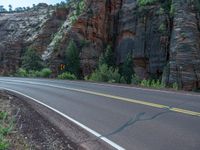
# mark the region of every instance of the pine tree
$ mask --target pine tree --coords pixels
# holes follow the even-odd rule
[[[28,50],[27,50],[22,58],[22,68],[26,69],[27,70],[41,70],[43,68],[42,61],[42,60],[39,55],[36,51],[36,50],[32,48],[28,48]]]
[[[99,59],[99,65],[101,65],[105,64],[109,66],[110,68],[110,66],[114,66],[115,64],[114,54],[110,45],[108,45],[104,54],[101,55]]]
[[[12,4],[8,5],[9,9],[9,12],[12,12],[12,5],[10,5]]]
[[[68,71],[73,74],[74,74],[78,77],[80,74],[80,64],[79,51],[74,41],[72,40],[71,40],[68,45],[66,52],[66,57],[67,67],[67,71]]]
[[[133,62],[132,55],[129,53],[126,58],[123,64],[121,71],[121,73],[124,78],[129,85],[131,82],[132,76],[134,73],[133,66]]]

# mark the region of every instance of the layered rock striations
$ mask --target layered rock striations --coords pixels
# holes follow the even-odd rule
[[[30,46],[34,46],[47,62],[53,70],[55,75],[59,73],[58,67],[60,63],[65,63],[65,53],[68,43],[73,39],[80,51],[80,63],[81,71],[83,76],[88,75],[98,66],[98,60],[100,56],[105,50],[108,45],[112,46],[114,52],[116,57],[116,65],[122,65],[128,53],[132,54],[133,60],[133,67],[136,74],[141,78],[155,78],[160,79],[167,84],[178,83],[180,87],[186,90],[191,90],[195,88],[200,88],[200,37],[199,33],[200,29],[199,0],[178,0],[163,0],[153,1],[145,4],[140,3],[140,0],[85,0],[85,8],[74,22],[70,19],[76,10],[75,4],[65,8],[55,10],[55,9],[43,6],[37,11],[33,10],[21,13],[0,14],[0,73],[3,74],[13,72],[20,66],[21,56],[26,48]]]
[[[26,49],[31,46],[38,50],[36,51],[41,54],[43,53],[49,44],[53,36],[58,30],[62,24],[62,22],[66,19],[66,15],[67,11],[63,9],[63,13],[58,14],[58,13],[54,11],[54,8],[50,7],[46,4],[40,4],[35,8],[33,8],[27,11],[15,13],[0,13],[0,74],[7,75],[16,71],[20,67],[22,58],[21,57]]]

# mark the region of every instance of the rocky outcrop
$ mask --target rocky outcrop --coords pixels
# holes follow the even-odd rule
[[[174,6],[174,11],[173,28],[171,36],[170,54],[169,69],[170,69],[169,76],[169,83],[177,82],[181,88],[183,88],[186,90],[191,90],[191,89],[196,87],[200,87],[200,45],[199,18],[199,14],[197,6],[197,1],[192,0],[187,2],[187,4],[184,0],[176,1],[174,0],[172,5]]]
[[[124,60],[128,53],[131,53],[133,56],[134,62],[133,66],[136,74],[142,78],[147,78],[152,75],[159,77],[162,75],[163,69],[168,61],[170,29],[170,21],[169,15],[165,12],[158,12],[161,8],[161,3],[156,3],[153,5],[143,7],[139,7],[136,0],[128,0],[124,1],[120,0],[110,0],[102,1],[90,0],[87,4],[86,11],[79,18],[70,30],[73,31],[73,36],[69,37],[76,37],[74,40],[77,41],[77,37],[81,41],[85,40],[90,42],[82,48],[80,56],[81,62],[81,66],[84,75],[88,75],[96,68],[99,56],[103,52],[105,48],[108,44],[112,46],[116,55],[117,60],[115,61],[118,65],[122,64]]]
[[[61,24],[66,18],[67,10],[62,11],[63,13],[58,14],[59,10],[55,12],[53,8],[45,4],[40,4],[36,7],[28,11],[17,13],[1,13],[0,16],[0,74],[6,75],[14,72],[18,69],[21,64],[21,57],[26,49],[31,46],[37,49],[38,53],[41,53],[46,49],[52,38],[52,37],[57,31],[60,28]]]
[[[104,52],[107,45],[111,45],[116,57],[116,65],[122,65],[128,53],[131,53],[134,61],[133,66],[135,72],[141,79],[148,78],[153,78],[162,79],[162,81],[169,85],[174,83],[178,83],[180,87],[186,90],[191,90],[195,88],[200,88],[200,36],[200,27],[199,0],[178,0],[163,0],[144,5],[140,5],[137,0],[85,0],[85,8],[77,20],[72,22],[72,18],[78,1],[75,0],[74,3],[70,3],[67,8],[56,9],[42,5],[37,11],[32,10],[27,12],[10,14],[0,14],[0,74],[3,74],[15,71],[20,66],[21,56],[26,48],[31,45],[37,49],[38,51],[49,64],[55,75],[59,73],[58,67],[61,63],[65,63],[65,51],[70,40],[74,40],[80,51],[81,72],[83,76],[88,75],[97,67],[99,56]]]
[[[118,63],[123,63],[124,60],[128,53],[130,53],[133,55],[134,63],[134,69],[137,75],[143,78],[147,78],[151,75],[155,75],[158,79],[162,72],[164,67],[167,61],[168,49],[169,41],[168,43],[169,35],[169,18],[167,14],[163,12],[164,13],[158,12],[161,8],[160,4],[157,4],[144,7],[139,7],[136,1],[124,1],[123,5],[120,11],[119,15],[118,34],[116,44],[116,48]],[[164,26],[163,27],[165,31],[161,31],[160,26]]]

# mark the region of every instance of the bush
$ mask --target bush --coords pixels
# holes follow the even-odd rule
[[[147,80],[145,79],[141,81],[141,86],[147,87],[151,87],[149,86],[151,85],[150,80]]]
[[[41,70],[40,73],[40,77],[48,78],[52,73],[52,72],[49,68],[45,68]]]
[[[22,77],[28,77],[28,73],[25,69],[21,68],[19,68],[16,74],[15,75],[15,76]]]
[[[61,79],[65,79],[72,80],[76,80],[77,79],[75,75],[68,72],[65,72],[63,73],[57,76],[59,77],[56,78]]]
[[[42,61],[42,60],[39,55],[36,51],[35,49],[31,48],[29,48],[25,53],[23,57],[22,58],[22,68],[26,69],[27,70],[39,70],[43,68]]]
[[[22,77],[34,77],[32,78],[36,77],[40,77],[47,78],[51,75],[52,71],[48,68],[45,68],[40,71],[30,70],[28,71],[22,68],[20,68],[15,75],[15,76]]]
[[[121,75],[123,76],[127,84],[131,84],[132,76],[134,74],[133,65],[133,61],[131,53],[129,53],[126,58],[120,70]]]
[[[141,6],[151,5],[157,2],[159,0],[137,0],[138,5]]]
[[[175,83],[173,83],[172,88],[176,90],[178,90],[178,85],[175,81]]]
[[[141,81],[141,86],[147,87],[158,88],[164,88],[165,87],[165,83],[164,85],[160,80],[147,80],[145,79]]]
[[[109,44],[106,48],[106,49],[105,53],[102,54],[99,59],[99,65],[103,65],[104,64],[108,65],[108,67],[109,67],[113,66],[111,67],[115,66],[115,60],[113,51],[111,46]]]
[[[135,85],[141,84],[141,81],[137,75],[132,75],[131,83]]]
[[[96,81],[104,82],[115,83],[120,83],[121,75],[120,77],[119,70],[117,69],[112,68],[114,67],[108,67],[108,65],[104,64],[102,65],[100,65],[99,68],[94,71],[91,75],[89,79],[89,80]]]
[[[28,77],[34,77],[32,78],[36,77],[40,77],[40,71],[39,71],[32,70],[28,71]]]

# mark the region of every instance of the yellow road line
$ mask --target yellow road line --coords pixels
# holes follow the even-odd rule
[[[127,102],[143,105],[152,107],[156,108],[165,109],[169,109],[170,111],[180,113],[189,115],[194,116],[200,117],[200,112],[190,111],[191,110],[182,109],[174,107],[172,107],[165,105],[149,102],[128,98],[107,94],[96,92],[80,89],[66,87],[54,85],[48,84],[43,83],[45,84],[31,82],[17,81],[18,82],[33,84],[38,85],[43,85],[43,86],[45,85],[51,87],[63,89],[73,91],[89,94],[93,95],[100,96],[113,99],[113,100],[117,100]]]
[[[126,98],[118,96],[117,96],[106,94],[90,91],[80,89],[68,88],[67,88],[68,90],[80,92],[89,94],[99,96],[110,98],[117,100],[133,103],[138,104],[149,106],[156,108],[165,109],[169,109],[170,111],[184,114],[200,117],[200,112],[190,111],[191,110],[182,109],[174,107],[168,107],[170,106],[155,103],[147,102],[139,100],[132,99],[130,98]]]

